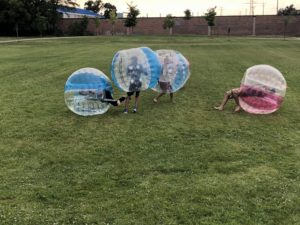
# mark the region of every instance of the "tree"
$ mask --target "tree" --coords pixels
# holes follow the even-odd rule
[[[78,5],[71,0],[0,0],[0,27],[1,33],[11,34],[11,30],[15,32],[18,37],[19,35],[19,29],[25,31],[30,34],[35,34],[37,31],[41,33],[47,30],[54,33],[57,29],[57,24],[60,18],[60,14],[56,11],[60,7],[67,8],[71,10]]]
[[[98,37],[99,33],[99,29],[101,22],[99,17],[95,17],[94,19],[96,30],[96,34]]]
[[[295,16],[300,14],[296,9],[296,7],[295,9],[293,4],[289,6],[285,6],[287,7],[284,9],[283,8],[278,10],[277,15],[286,16]]]
[[[211,36],[211,30],[214,25],[215,27],[215,17],[217,13],[216,12],[216,7],[212,7],[214,8],[210,8],[207,10],[207,14],[206,12],[204,17],[207,22],[208,26],[208,36]]]
[[[192,16],[191,15],[191,11],[188,9],[187,8],[184,12],[185,16],[184,15],[184,19],[189,20],[190,20]]]
[[[103,8],[103,4],[101,0],[97,0],[93,1],[94,0],[90,0],[86,2],[85,1],[84,7],[85,9],[90,10],[96,13],[97,13]]]
[[[47,28],[47,19],[44,15],[43,17],[40,13],[38,13],[35,20],[36,27],[40,33],[41,38],[43,34],[43,33]]]
[[[115,24],[117,20],[117,12],[116,14],[115,10],[112,10],[110,13],[110,18],[109,19],[112,26],[112,33],[111,31],[112,35],[114,35],[115,31]]]
[[[116,14],[117,13],[117,9],[116,6],[109,3],[105,3],[104,6],[105,11],[104,12],[104,16],[107,20],[108,19],[110,18],[110,14],[113,10]]]
[[[163,27],[165,29],[169,29],[169,34],[172,35],[173,33],[173,28],[175,24],[175,22],[171,14],[168,14],[164,20]]]
[[[126,28],[127,26],[127,34],[129,34],[129,30],[130,28],[132,33],[133,27],[135,27],[137,23],[137,17],[140,13],[140,12],[137,8],[137,6],[132,5],[132,3],[130,4],[126,4],[128,5],[129,13],[128,13],[124,24]]]
[[[8,3],[8,7],[6,11],[4,12],[3,13],[4,17],[6,17],[7,22],[14,25],[15,33],[16,31],[16,36],[19,37],[19,27],[21,24],[25,24],[27,22],[31,19],[31,16],[25,6],[24,2],[21,0],[9,0]]]
[[[288,7],[287,5],[285,9],[279,9],[277,13],[277,15],[283,16],[284,31],[283,31],[284,33],[283,35],[285,40],[286,35],[286,31],[289,23],[293,15],[294,16],[299,15],[298,11],[294,8],[293,4],[289,6]]]
[[[84,16],[79,22],[75,22],[69,27],[69,31],[71,35],[82,36],[82,35],[86,35],[86,33],[89,21],[87,16]]]

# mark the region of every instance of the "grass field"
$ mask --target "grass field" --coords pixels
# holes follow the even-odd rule
[[[300,57],[300,40],[270,40],[185,37],[90,37],[92,38],[34,41],[0,44],[0,224],[44,224],[99,224],[103,225],[186,224],[271,224],[300,224]],[[185,87],[175,94],[176,104],[170,103],[167,97],[162,98],[160,103],[154,104],[151,99],[157,94],[150,90],[143,93],[138,114],[122,114],[122,107],[110,108],[106,114],[93,117],[80,117],[69,111],[64,102],[64,85],[70,74],[80,68],[87,67],[98,68],[108,75],[112,58],[119,49],[147,46],[155,50],[165,48],[178,50],[190,60],[192,75]],[[269,64],[280,70],[286,78],[288,86],[285,102],[280,110],[270,115],[253,115],[243,112],[236,114],[232,113],[234,105],[231,101],[223,112],[216,111],[212,108],[219,103],[227,89],[239,86],[245,70],[256,64]],[[123,93],[116,91],[115,96],[119,97]]]

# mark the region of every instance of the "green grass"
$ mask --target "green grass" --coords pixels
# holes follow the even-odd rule
[[[233,39],[218,38],[210,39],[193,37],[107,37],[18,42],[0,45],[0,224],[50,224],[111,224],[125,225],[162,224],[279,224],[300,224],[300,88],[300,41]],[[192,75],[185,87],[175,94],[176,104],[171,104],[166,96],[156,105],[151,100],[157,94],[150,90],[142,93],[139,114],[122,115],[122,107],[110,108],[106,114],[88,118],[78,116],[69,111],[64,102],[64,85],[70,74],[80,68],[87,67],[98,68],[108,75],[112,58],[119,49],[147,46],[155,50],[165,48],[178,50],[190,60]],[[231,101],[223,112],[214,111],[212,107],[220,102],[226,90],[238,86],[246,69],[256,64],[269,64],[279,69],[285,76],[288,86],[285,102],[280,110],[270,115],[253,115],[243,112],[236,114],[232,113],[234,105]],[[115,97],[121,96],[121,92],[116,90]]]

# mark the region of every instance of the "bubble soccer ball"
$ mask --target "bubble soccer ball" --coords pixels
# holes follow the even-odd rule
[[[123,50],[117,52],[112,61],[111,69],[112,79],[116,86],[122,90],[126,92],[141,91],[155,86],[158,80],[160,75],[161,67],[157,54],[149,48],[145,47],[137,48]]]
[[[155,52],[158,54],[160,61],[162,65],[162,70],[160,76],[159,81],[156,86],[152,89],[155,91],[162,93],[173,93],[177,91],[185,85],[190,76],[189,62],[188,61],[182,54],[176,51],[172,50],[159,50]]]
[[[250,113],[257,114],[269,114],[279,109],[284,99],[286,91],[286,82],[283,76],[280,71],[273,67],[268,65],[258,65],[251,67],[247,70],[241,83],[241,87],[240,88],[241,92],[239,98],[239,103],[242,109]]]
[[[113,89],[111,83],[109,79],[105,74],[98,70],[93,68],[83,68],[74,72],[68,79],[65,85],[65,90],[64,95],[66,104],[71,111],[79,115],[84,116],[89,116],[102,114],[106,112],[110,107],[108,103],[102,102],[100,100],[105,97],[106,93],[113,94]]]

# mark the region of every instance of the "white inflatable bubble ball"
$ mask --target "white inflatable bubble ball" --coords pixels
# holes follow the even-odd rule
[[[278,110],[283,102],[286,91],[287,84],[285,79],[279,70],[271,66],[267,65],[258,65],[251,67],[247,70],[241,83],[241,92],[239,98],[239,103],[242,109],[250,113],[257,114],[269,114]]]
[[[92,68],[83,68],[74,72],[68,79],[65,85],[65,90],[64,95],[66,104],[71,111],[79,115],[84,116],[90,116],[102,114],[106,112],[110,108],[109,104],[105,102],[101,102],[101,98],[106,98],[112,96],[113,90],[111,82],[107,76],[102,72],[96,69]]]
[[[112,61],[111,69],[112,79],[116,86],[122,90],[126,92],[142,91],[155,86],[157,83],[160,75],[161,67],[157,54],[149,48],[145,47],[140,47],[142,48],[137,48],[122,50],[116,53]]]
[[[190,76],[189,62],[188,61],[180,52],[172,50],[159,50],[155,52],[158,54],[160,61],[162,65],[162,70],[160,76],[159,81],[156,86],[152,89],[155,91],[162,93],[173,93],[177,91],[185,85]]]

